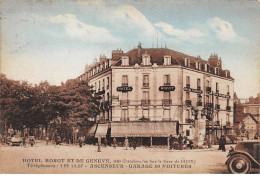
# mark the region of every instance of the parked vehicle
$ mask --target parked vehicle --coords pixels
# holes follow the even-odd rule
[[[254,140],[250,141],[242,141],[237,143],[235,149],[232,149],[227,156],[228,158],[225,164],[227,165],[227,168],[230,173],[238,174],[242,174],[249,173],[252,167],[253,168],[258,168],[260,171],[260,153],[259,155],[260,149],[260,140]]]
[[[21,146],[22,142],[22,139],[19,137],[11,137],[10,144],[12,146]]]

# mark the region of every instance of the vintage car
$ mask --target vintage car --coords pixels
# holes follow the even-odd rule
[[[20,146],[22,143],[22,139],[19,137],[11,137],[10,141],[10,145],[13,146]]]
[[[227,165],[227,168],[230,173],[238,174],[242,174],[249,173],[252,167],[253,168],[257,168],[259,171],[260,165],[260,158],[259,160],[260,152],[260,140],[253,140],[251,141],[242,141],[237,143],[235,149],[230,148],[232,149],[231,150],[227,156],[228,158],[225,164]]]

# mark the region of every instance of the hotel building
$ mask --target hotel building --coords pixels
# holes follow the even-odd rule
[[[203,138],[210,135],[212,141],[222,134],[228,134],[233,124],[233,104],[234,80],[230,75],[230,71],[222,69],[222,60],[215,54],[211,55],[208,60],[204,60],[199,57],[194,57],[166,48],[143,48],[139,42],[138,47],[125,53],[121,50],[116,50],[112,51],[112,58],[101,56],[99,61],[90,66],[86,66],[85,73],[76,78],[82,80],[87,80],[90,86],[103,98],[100,105],[101,114],[98,117],[90,119],[97,122],[97,126],[93,128],[95,136],[124,138],[125,137],[137,137],[142,144],[150,143],[153,144],[167,144],[168,137],[171,135],[175,136],[181,134],[190,139],[194,139],[199,136]],[[199,124],[196,124],[196,120],[201,120]],[[206,133],[199,133],[201,129]]]

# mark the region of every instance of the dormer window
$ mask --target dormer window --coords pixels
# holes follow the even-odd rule
[[[219,68],[217,67],[215,67],[215,74],[218,75],[219,75]]]
[[[196,62],[196,69],[201,70],[201,63],[200,62]]]
[[[150,55],[149,55],[146,53],[147,54],[143,54],[142,57],[142,65],[151,65],[150,59]]]
[[[190,67],[190,59],[189,58],[185,58],[185,66]]]
[[[120,65],[125,66],[129,66],[129,58],[127,56],[123,56],[122,59],[122,64]]]
[[[205,71],[208,72],[209,72],[209,65],[207,64],[205,64]]]
[[[166,55],[168,56],[164,56],[164,64],[162,65],[171,65],[171,56]]]
[[[225,73],[226,77],[230,77],[230,72],[226,70]]]

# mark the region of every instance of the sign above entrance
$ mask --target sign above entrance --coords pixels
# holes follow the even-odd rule
[[[213,94],[218,97],[226,98],[230,98],[230,95],[228,95],[218,93]]]
[[[122,92],[126,92],[131,91],[134,89],[132,87],[126,86],[120,86],[122,87],[117,87],[117,91]]]
[[[202,94],[202,90],[189,88],[188,87],[184,87],[184,91],[193,92],[198,94]]]
[[[163,91],[167,92],[174,91],[175,90],[175,86],[160,86],[159,89],[159,91]]]

